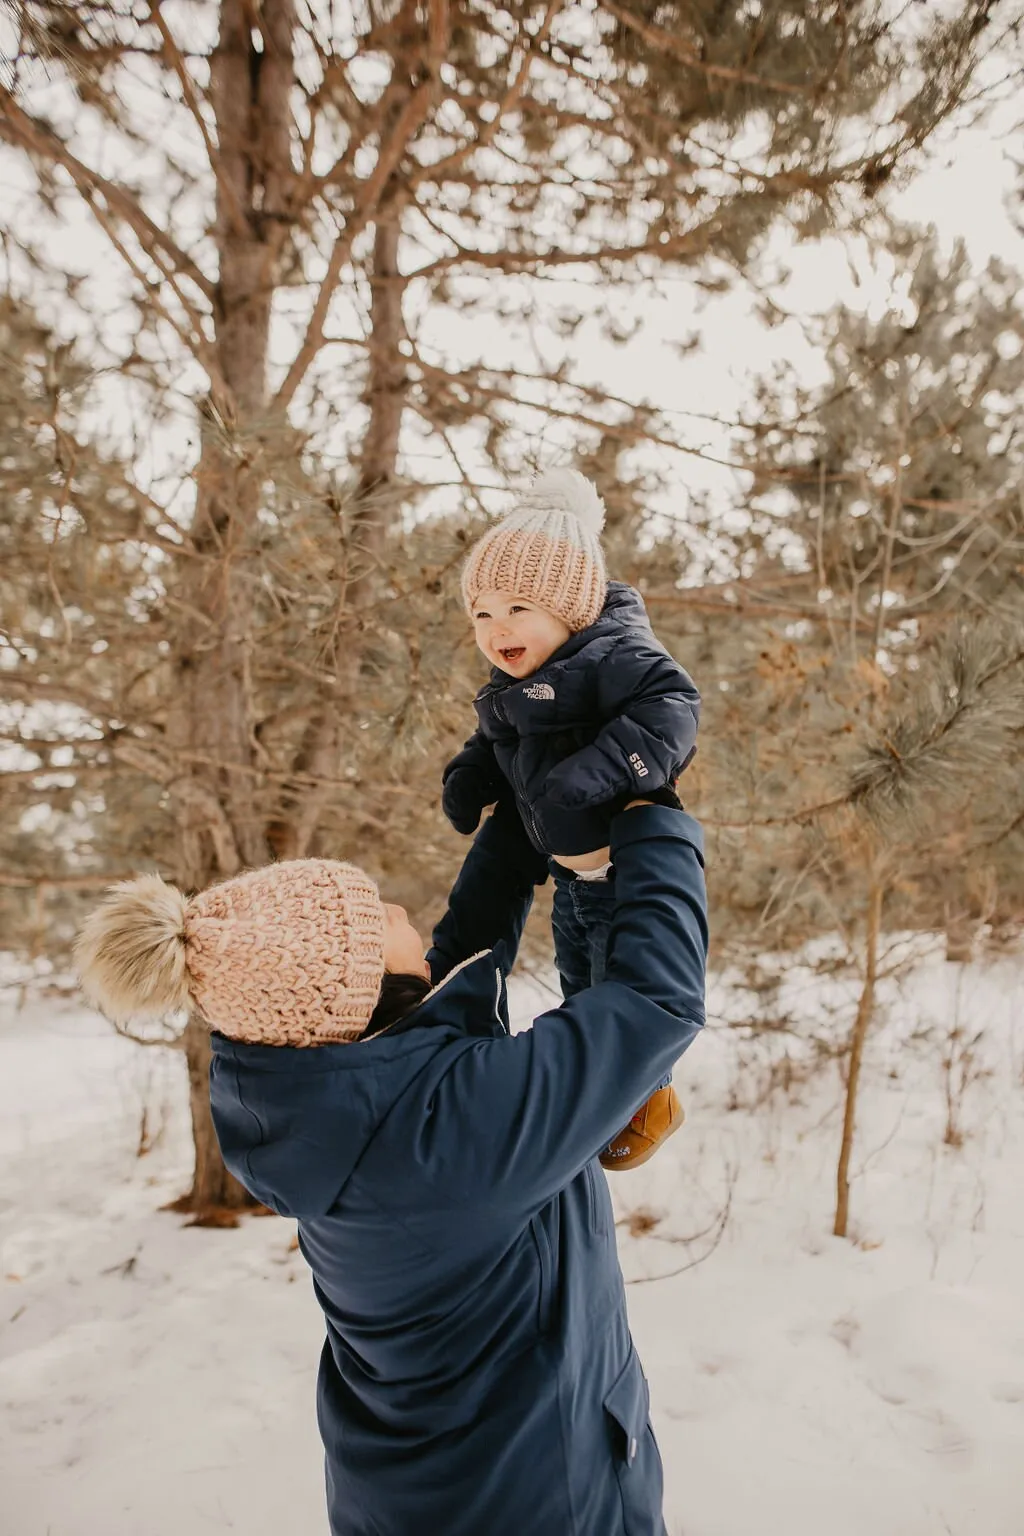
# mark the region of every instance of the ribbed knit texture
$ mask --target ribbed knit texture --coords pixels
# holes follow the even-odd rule
[[[203,892],[187,903],[184,927],[189,992],[209,1026],[234,1039],[257,1044],[303,1046],[356,1040],[362,1035],[378,999],[384,971],[384,911],[376,886],[361,870],[344,862],[311,859],[285,862],[244,874]]]
[[[505,591],[530,600],[558,616],[574,634],[597,620],[606,598],[607,576],[599,536],[604,517],[604,508],[592,484],[574,470],[556,470],[541,476],[508,516],[487,531],[472,549],[461,574],[464,601],[470,614],[482,592]]]

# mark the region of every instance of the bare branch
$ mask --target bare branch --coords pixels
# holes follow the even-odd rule
[[[73,154],[47,124],[25,112],[18,104],[12,92],[0,85],[0,138],[63,168],[67,173],[87,204],[92,208],[97,194],[102,196],[110,210],[129,224],[143,247],[155,260],[161,256],[170,261],[176,271],[193,283],[209,302],[214,298],[214,286],[191,257],[179,247],[169,234],[152,220],[125,187],[109,180],[87,166]]]
[[[424,179],[440,183],[469,158],[491,143],[509,115],[517,109],[528,81],[531,68],[550,32],[555,19],[567,0],[549,0],[539,28],[532,34],[527,34],[518,68],[514,73],[504,96],[498,104],[492,118],[479,127],[475,137],[450,155],[432,164],[422,166],[407,178],[405,185],[412,192]]]
[[[413,137],[426,118],[438,88],[440,64],[443,60],[449,29],[448,0],[430,0],[429,45],[423,66],[424,78],[411,94],[400,112],[386,143],[381,145],[374,171],[363,187],[360,203],[333,246],[302,342],[276,395],[274,406],[279,412],[287,409],[322,343],[324,327],[340,274],[360,233],[373,221],[388,183]]]
[[[180,82],[184,99],[200,133],[211,169],[227,202],[236,231],[244,233],[246,229],[245,214],[237,198],[233,187],[224,175],[220,156],[211,136],[196,93],[194,84],[177,43],[161,9],[161,0],[150,0],[149,13],[162,38],[162,51]]]

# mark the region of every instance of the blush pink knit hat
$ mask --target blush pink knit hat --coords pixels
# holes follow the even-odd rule
[[[599,538],[606,514],[594,485],[576,470],[556,468],[541,475],[517,503],[512,512],[486,532],[472,549],[462,572],[464,602],[471,615],[481,592],[504,591],[534,601],[561,619],[572,633],[588,627],[599,616],[606,598],[607,576]]]
[[[189,899],[155,874],[114,885],[103,904],[87,919],[75,949],[84,991],[111,1017],[118,1021],[194,1006],[211,1027],[239,1041],[271,1045],[307,1046],[356,1040],[363,1034],[379,997],[384,970],[384,909],[376,886],[361,870],[345,862],[311,859],[285,862],[240,875]]]

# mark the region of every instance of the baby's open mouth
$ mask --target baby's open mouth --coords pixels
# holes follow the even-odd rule
[[[521,660],[525,653],[525,647],[521,646],[514,646],[512,647],[502,648],[499,653],[506,662],[514,664]]]

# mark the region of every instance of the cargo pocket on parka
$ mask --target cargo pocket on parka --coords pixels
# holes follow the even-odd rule
[[[649,1389],[636,1350],[632,1349],[624,1369],[604,1398],[603,1405],[610,1427],[615,1471],[621,1495],[626,1536],[656,1536],[664,1530],[662,1522],[662,1472],[660,1458],[649,1419]]]
[[[607,1234],[608,1226],[605,1214],[607,1209],[607,1192],[600,1187],[599,1181],[602,1177],[596,1159],[592,1159],[584,1169],[586,1179],[588,1220],[590,1233],[599,1237]]]
[[[546,1335],[551,1330],[553,1319],[554,1265],[551,1242],[541,1213],[530,1221],[530,1231],[534,1244],[538,1265],[537,1327],[540,1336]]]

